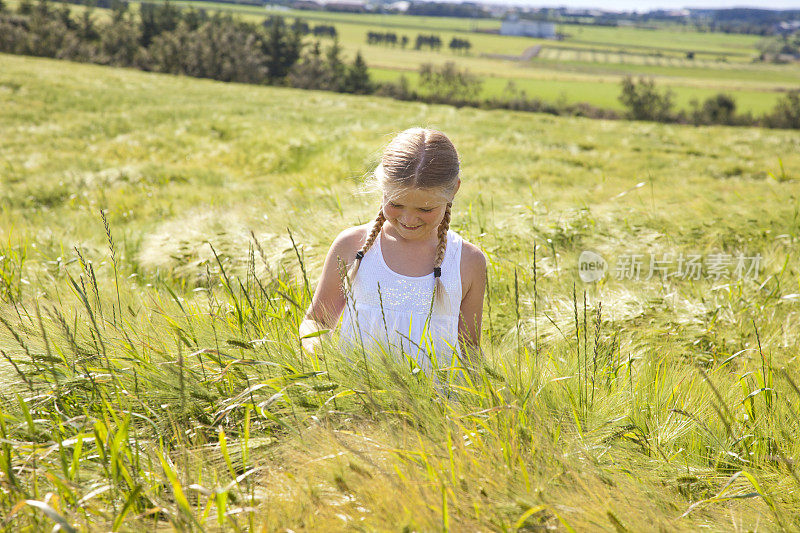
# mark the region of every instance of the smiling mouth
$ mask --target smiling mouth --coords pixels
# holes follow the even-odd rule
[[[406,225],[402,223],[399,223],[406,229],[413,230],[418,228],[422,226],[420,225],[411,227]]]

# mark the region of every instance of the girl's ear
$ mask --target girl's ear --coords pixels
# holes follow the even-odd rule
[[[454,195],[456,194],[460,187],[461,181],[459,177],[457,183],[456,187],[454,191]]]

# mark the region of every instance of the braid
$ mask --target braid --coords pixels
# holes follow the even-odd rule
[[[348,284],[352,289],[352,285],[359,268],[364,255],[372,245],[376,239],[386,219],[381,209],[376,217],[371,231],[364,244],[356,253],[356,258],[347,274],[347,280]]]
[[[444,259],[447,242],[447,236],[451,215],[451,209],[452,203],[448,201],[442,221],[439,226],[438,231],[438,245],[437,252],[434,264],[434,275],[435,279],[434,290],[434,304],[437,309],[443,310],[446,302],[446,292],[444,284],[441,280],[441,265]]]

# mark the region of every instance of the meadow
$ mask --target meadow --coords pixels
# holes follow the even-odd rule
[[[609,121],[472,109],[273,87],[249,86],[29,57],[0,55],[0,527],[7,531],[74,530],[284,531],[389,530],[424,531],[790,531],[800,529],[800,373],[797,369],[800,310],[800,139],[793,131]],[[434,126],[451,136],[462,157],[462,186],[454,203],[451,227],[484,250],[489,262],[482,340],[484,360],[462,378],[437,375],[446,388],[401,360],[339,353],[334,330],[320,360],[301,353],[296,329],[307,308],[328,246],[341,229],[374,218],[379,200],[359,187],[393,133],[414,125]],[[700,278],[624,275],[624,257],[703,256],[761,256],[753,276],[713,276],[706,269]],[[610,263],[607,276],[595,284],[581,281],[577,259],[584,249],[600,254]]]

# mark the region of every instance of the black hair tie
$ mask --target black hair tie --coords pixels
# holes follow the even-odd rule
[[[434,277],[440,277],[441,275],[441,268],[439,267],[434,267]]]
[[[359,250],[356,254],[356,259],[360,260],[361,259],[364,257],[364,252]]]

